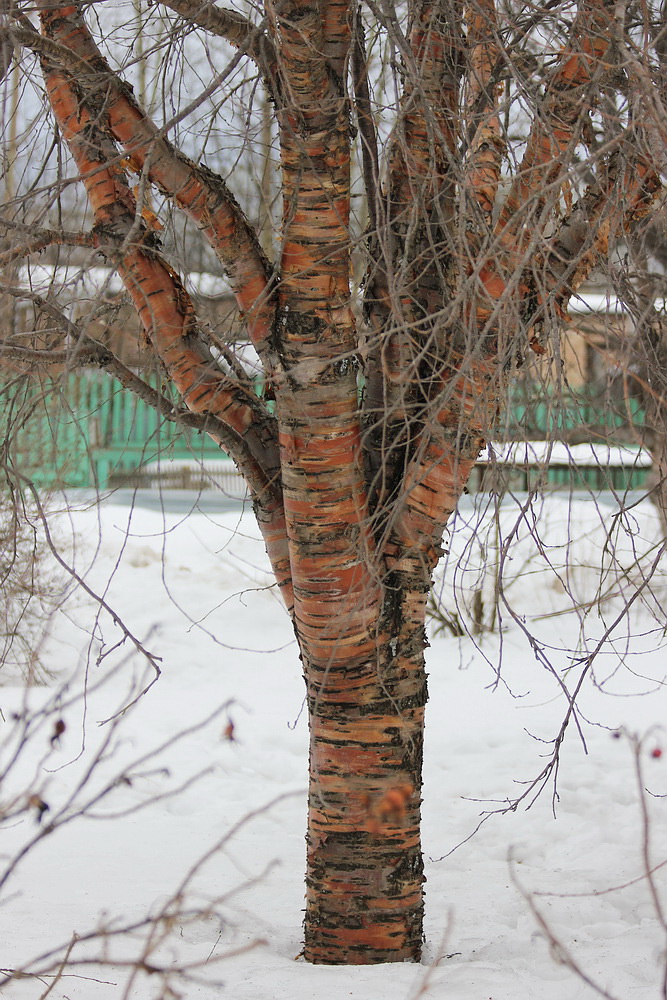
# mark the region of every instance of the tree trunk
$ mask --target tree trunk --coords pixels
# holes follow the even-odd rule
[[[427,691],[424,657],[423,594],[416,599],[422,606],[421,621],[400,622],[402,614],[415,596],[385,586],[382,619],[377,623],[376,640],[370,656],[337,661],[334,665],[306,664],[310,729],[310,773],[308,830],[307,907],[305,921],[305,958],[317,964],[360,964],[418,960],[421,954],[423,906],[422,885],[424,880],[420,838],[420,817],[424,715]]]

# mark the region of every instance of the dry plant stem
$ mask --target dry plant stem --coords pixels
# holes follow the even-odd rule
[[[641,583],[629,599],[625,607],[607,627],[592,652],[583,658],[583,666],[572,690],[567,690],[562,679],[545,657],[542,651],[530,633],[525,623],[515,612],[508,601],[501,583],[498,595],[506,610],[525,635],[539,662],[552,673],[560,685],[568,704],[557,735],[550,741],[553,745],[553,750],[547,762],[536,777],[525,782],[525,788],[519,796],[507,799],[505,804],[496,809],[485,810],[472,832],[447,853],[434,860],[438,862],[445,860],[461,846],[471,840],[479,830],[491,817],[517,811],[524,803],[526,809],[530,809],[550,782],[553,789],[552,808],[555,816],[557,796],[557,782],[561,749],[571,723],[575,724],[586,752],[586,745],[578,718],[577,699],[586,680],[589,676],[595,661],[605,647],[610,637],[634,604],[641,599],[642,595],[650,586],[652,578],[664,558],[665,548],[664,542],[660,547]]]
[[[555,934],[549,923],[537,906],[531,893],[525,890],[518,878],[515,866],[510,857],[510,876],[515,887],[526,902],[548,945],[554,961],[567,968],[579,979],[605,1000],[619,1000],[618,996],[611,993],[597,984],[581,967],[569,950]]]
[[[0,890],[4,887],[15,874],[21,863],[41,840],[84,816],[95,818],[94,807],[107,800],[124,783],[130,774],[136,776],[140,769],[148,763],[159,760],[166,750],[178,744],[189,736],[202,730],[220,717],[227,703],[217,707],[206,717],[181,730],[134,760],[130,766],[124,768],[102,783],[101,787],[94,787],[100,762],[107,760],[112,753],[115,739],[123,717],[138,701],[146,691],[139,693],[109,719],[101,721],[100,725],[107,726],[106,734],[100,745],[88,759],[87,767],[65,800],[58,803],[58,807],[48,814],[49,819],[41,824],[33,835],[4,867],[0,875]],[[208,772],[205,768],[179,785],[139,803],[124,813],[129,815],[142,811],[154,802],[163,801],[179,795]],[[27,744],[28,736],[27,731],[13,761],[12,766],[20,762],[20,754]],[[19,813],[26,814],[29,796],[25,796]]]
[[[554,235],[544,254],[538,257],[539,264],[543,264],[538,299],[545,303],[549,298],[564,315],[571,296],[590,275],[592,271],[618,239],[631,232],[636,223],[645,217],[663,192],[662,182],[650,163],[642,154],[624,164],[612,159],[602,183],[586,191],[571,213],[567,215]]]
[[[549,946],[553,959],[570,970],[574,975],[606,1000],[618,1000],[615,996],[592,979],[575,959],[570,951],[555,934],[549,920],[541,911],[536,902],[537,897],[584,898],[620,891],[630,886],[643,882],[647,884],[657,919],[663,931],[667,933],[667,921],[654,874],[667,863],[666,861],[654,866],[651,860],[651,825],[642,762],[644,742],[636,737],[629,737],[634,760],[636,781],[641,819],[641,850],[644,870],[641,876],[617,886],[591,893],[560,893],[530,892],[524,888],[518,877],[512,856],[509,860],[510,872],[513,883],[529,907]],[[660,992],[661,997],[667,998],[667,961],[664,956]]]
[[[658,888],[655,877],[656,866],[653,866],[651,856],[652,849],[651,836],[651,824],[642,761],[642,741],[634,739],[633,745],[636,781],[638,790],[642,825],[642,841],[641,846],[645,877],[657,919],[665,935],[667,944],[667,921],[663,904]],[[667,1000],[667,958],[663,963],[663,975],[661,985],[661,995],[663,1000]]]
[[[410,553],[413,567],[434,565],[429,546],[437,551],[438,540],[484,442],[486,428],[493,425],[510,370],[503,346],[503,330],[498,327],[499,305],[510,291],[495,256],[476,264],[479,291],[472,286],[468,311],[470,327],[482,341],[479,360],[466,354],[466,370],[443,372],[442,387],[447,403],[421,436],[403,482],[402,509],[397,510],[394,533],[400,551]],[[553,80],[554,108],[534,124],[520,171],[506,198],[495,230],[503,240],[511,232],[515,238],[525,204],[549,181],[573,135],[576,116],[586,107],[581,93],[610,44],[602,29],[610,17],[603,6],[590,8],[585,7],[572,29],[573,38],[583,38],[580,52],[565,51]],[[554,264],[541,281],[536,301],[554,300],[563,311],[573,290],[587,277],[608,246],[611,233],[610,189],[594,192],[560,228],[552,239]],[[479,126],[479,147],[473,143],[463,181],[463,189],[482,211],[482,219],[490,220],[497,192],[501,150],[495,140],[498,124],[490,94],[489,118]],[[617,189],[624,201],[616,219],[616,232],[625,231],[646,211],[660,190],[660,182],[647,162],[641,159],[626,171]],[[473,48],[470,89],[484,93],[497,52],[493,42]],[[480,234],[468,238],[468,247],[473,261],[482,243]],[[517,291],[528,300],[530,285],[519,284]],[[514,261],[521,248],[521,239],[510,254]],[[473,41],[482,28],[473,20]],[[592,42],[582,33],[584,25],[592,32]],[[485,11],[493,24],[493,8]],[[558,119],[556,128],[548,115]],[[507,273],[517,272],[514,263]],[[618,179],[611,175],[612,186]]]
[[[428,580],[439,555],[442,531],[459,498],[498,409],[501,391],[496,330],[484,328],[489,311],[471,306],[470,335],[454,320],[451,330],[438,330],[437,313],[445,309],[454,264],[442,253],[453,246],[452,201],[455,178],[453,167],[458,129],[456,113],[460,84],[460,29],[452,16],[426,4],[417,8],[410,38],[411,51],[421,70],[418,90],[405,92],[406,109],[398,129],[405,130],[393,153],[392,176],[405,179],[392,190],[392,232],[410,231],[422,272],[413,279],[412,302],[418,301],[419,312],[403,301],[401,313],[415,318],[414,328],[388,334],[382,357],[383,387],[379,395],[370,372],[369,417],[374,406],[379,414],[387,409],[397,423],[391,444],[379,447],[394,451],[396,471],[401,477],[401,499],[390,508],[386,552],[389,567],[406,579]],[[476,97],[485,86],[484,73],[496,54],[487,32],[486,42],[473,45],[468,90]],[[484,184],[487,199],[495,198],[495,190],[487,174],[484,182],[474,153],[469,161],[461,188],[479,202]],[[413,237],[408,221],[425,198],[439,224]],[[422,398],[411,401],[401,374],[406,366],[414,371],[414,383],[420,382]],[[478,359],[466,355],[465,338],[475,333],[483,340]],[[392,476],[392,461],[372,459],[370,463]],[[481,124],[485,143],[495,129],[494,118]],[[422,596],[412,599],[416,619],[424,614]],[[396,437],[405,441],[404,455],[396,446]],[[493,24],[494,9],[491,3],[485,12]],[[398,237],[405,254],[404,237]],[[381,492],[390,484],[379,483]],[[472,30],[482,31],[477,21]],[[495,144],[491,154],[498,160]],[[480,131],[479,150],[484,142]]]
[[[451,911],[447,916],[444,933],[442,935],[441,941],[434,958],[429,964],[425,972],[420,978],[415,989],[409,996],[409,1000],[419,1000],[430,991],[435,975],[443,961],[447,957],[452,957],[447,955],[447,951],[453,930],[454,926],[454,920]]]
[[[99,607],[106,611],[122,632],[124,637],[123,641],[128,640],[151,667],[155,675],[149,683],[132,702],[139,700],[153,685],[161,674],[160,664],[161,658],[150,652],[130,630],[103,597],[92,590],[86,582],[62,556],[52,538],[45,512],[38,493],[33,483],[15,469],[10,469],[5,466],[5,471],[10,481],[18,480],[31,494],[34,502],[42,525],[46,542],[51,553],[57,562],[85,593],[89,595]]]
[[[527,799],[532,803],[551,777],[557,773],[560,761],[560,749],[571,721],[576,719],[576,704],[579,693],[592,668],[594,661],[603,649],[609,638],[632,606],[640,599],[644,591],[649,587],[651,580],[664,556],[664,545],[662,545],[641,583],[628,600],[627,605],[607,627],[592,652],[584,658],[584,664],[573,690],[567,694],[568,708],[554,742],[554,750],[550,759],[538,776],[528,784],[524,792],[507,807],[498,811],[503,812],[517,809],[519,804]],[[500,596],[508,612],[521,626],[523,631],[527,633],[525,623],[518,622],[501,588]],[[536,644],[532,641],[533,648],[537,651]]]
[[[71,953],[78,939],[75,933],[61,960],[55,975],[50,983],[40,996],[38,1000],[45,1000],[60,981],[64,972],[68,965]]]
[[[222,987],[222,983],[211,983],[210,979],[200,980],[194,974],[214,962],[245,953],[263,942],[258,940],[238,949],[227,950],[214,957],[210,953],[204,958],[195,958],[189,961],[165,962],[159,958],[158,950],[177,930],[213,915],[222,922],[221,906],[241,890],[261,881],[267,871],[238,887],[218,896],[204,907],[191,903],[189,894],[195,877],[224,847],[231,839],[251,821],[297,793],[290,793],[277,797],[262,807],[248,813],[230,829],[205,853],[193,864],[157,912],[131,923],[107,925],[103,922],[93,930],[76,934],[62,945],[41,954],[18,969],[1,969],[0,988],[8,986],[11,982],[27,978],[43,979],[55,976],[50,988],[58,982],[65,967],[68,976],[83,979],[88,977],[78,976],[71,970],[93,966],[110,967],[118,974],[122,970],[129,971],[122,996],[132,997],[139,975],[161,978],[166,986],[169,982]],[[134,763],[129,773],[149,759],[158,759],[167,746],[206,726],[224,710],[224,704],[205,719],[181,732]],[[112,950],[115,940],[132,941],[139,938],[136,954],[131,957],[116,956]],[[114,790],[128,770],[106,785],[93,801],[97,801]],[[99,943],[99,953],[92,956],[80,956],[81,948]],[[57,821],[56,827],[73,819],[71,814]],[[77,815],[91,815],[87,803]],[[137,807],[145,807],[159,799],[151,799]],[[108,745],[108,738],[98,758]],[[53,831],[45,831],[39,837]]]
[[[79,367],[98,367],[107,370],[121,385],[150,406],[166,420],[213,436],[231,451],[239,443],[225,424],[208,414],[197,413],[178,406],[128,368],[105,347],[97,341],[83,335],[78,331],[79,343],[74,349],[54,350],[39,350],[16,346],[0,346],[0,354],[5,357],[24,362],[28,371],[34,371],[35,367],[63,366],[69,371]],[[259,479],[262,474],[261,467],[247,459],[240,463],[241,471],[251,479]],[[23,298],[23,290],[17,290],[19,298]],[[0,291],[6,291],[6,286],[0,285]]]

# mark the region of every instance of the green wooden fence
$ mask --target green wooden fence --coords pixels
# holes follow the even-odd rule
[[[22,378],[8,379],[0,389],[4,438],[10,442],[9,453],[20,469],[39,486],[64,488],[77,487],[104,489],[130,478],[142,467],[160,458],[188,462],[229,460],[206,435],[178,427],[101,372],[88,372],[42,381]],[[593,441],[618,434],[618,430],[643,423],[643,414],[637,405],[616,409],[603,408],[583,394],[552,401],[543,394],[529,399],[515,397],[506,417],[499,422],[499,432],[506,439],[570,439],[573,430]],[[525,486],[520,486],[516,475],[505,484],[511,488],[531,488],[538,478],[545,488],[629,489],[644,486],[648,470],[637,466],[623,466],[612,469],[555,467],[539,472],[524,469]]]

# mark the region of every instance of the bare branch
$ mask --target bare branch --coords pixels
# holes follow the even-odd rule
[[[99,242],[94,234],[60,231],[46,229],[37,231],[33,228],[28,229],[28,238],[23,242],[0,254],[0,268],[5,268],[15,260],[43,250],[50,246],[63,246],[96,247]]]
[[[183,18],[188,23],[196,24],[208,31],[225,39],[249,55],[256,63],[262,72],[267,85],[271,91],[275,85],[277,69],[277,58],[275,50],[265,32],[265,22],[257,25],[237,11],[220,7],[207,0],[160,0],[163,4]]]
[[[523,227],[540,225],[540,215],[545,195],[556,178],[564,177],[564,156],[566,163],[577,140],[577,133],[591,105],[590,90],[607,70],[605,58],[611,44],[613,29],[612,13],[604,0],[582,0],[572,25],[568,43],[562,51],[557,65],[547,85],[546,96],[534,121],[521,165],[506,197],[495,229],[507,246],[513,244]],[[526,246],[527,234],[518,239],[519,248]]]

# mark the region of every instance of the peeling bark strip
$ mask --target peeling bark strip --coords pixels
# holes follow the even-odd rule
[[[546,312],[558,313],[609,247],[647,211],[663,186],[648,157],[644,123],[633,120],[597,149],[590,113],[603,85],[611,86],[612,35],[619,30],[611,0],[580,0],[576,12],[563,14],[570,26],[535,109],[521,165],[502,191],[500,168],[509,143],[499,106],[499,85],[515,77],[511,48],[525,36],[504,19],[498,31],[495,0],[408,0],[406,33],[390,5],[371,6],[401,57],[402,92],[383,164],[379,154],[363,30],[366,9],[347,0],[278,0],[266,5],[266,21],[256,27],[237,13],[193,0],[167,0],[167,5],[203,28],[226,37],[259,66],[273,97],[281,151],[283,211],[279,273],[272,276],[252,227],[222,179],[175,150],[102,58],[75,3],[60,5],[41,0],[42,39],[21,13],[16,40],[33,48],[45,62],[48,95],[96,214],[92,240],[117,264],[147,333],[189,409],[216,417],[214,436],[234,457],[257,495],[256,513],[295,628],[304,669],[310,726],[310,770],[305,956],[312,962],[338,964],[417,960],[422,947],[423,873],[419,834],[424,707],[428,698],[424,660],[426,599],[445,528],[482,446],[493,429],[518,360],[527,350],[546,351],[539,332]],[[156,236],[147,231],[124,173],[130,168],[152,182],[196,222],[223,263],[276,397],[275,420],[243,381],[224,375],[211,356],[182,283],[160,256]],[[351,99],[360,128],[371,223],[364,301],[368,329],[361,340],[352,306],[350,213]],[[575,147],[583,141],[592,149],[589,187],[572,203],[568,177]],[[357,367],[363,354],[365,386],[360,404]],[[19,252],[39,248],[43,233]]]

